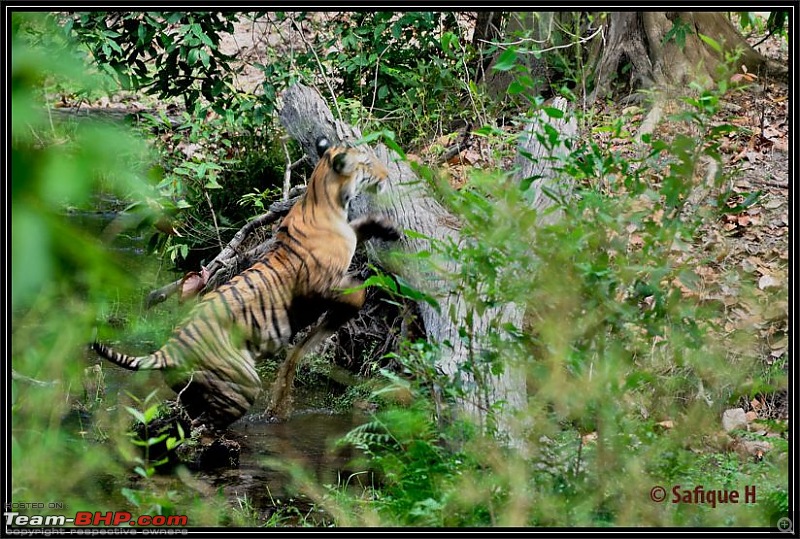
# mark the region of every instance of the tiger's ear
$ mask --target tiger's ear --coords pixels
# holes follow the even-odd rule
[[[344,173],[348,163],[348,156],[347,152],[342,152],[335,155],[332,160],[332,167],[335,172],[340,175]]]
[[[321,158],[327,150],[331,145],[329,140],[324,136],[319,136],[316,141],[316,149],[319,157]]]

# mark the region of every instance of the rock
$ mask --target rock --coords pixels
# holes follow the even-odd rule
[[[747,420],[745,412],[742,408],[736,408],[734,409],[729,409],[724,412],[722,418],[722,423],[723,429],[727,432],[739,428],[743,428],[747,426]]]
[[[758,414],[757,413],[753,411],[748,411],[745,415],[747,422],[751,422],[758,418]]]
[[[733,448],[741,457],[754,457],[759,461],[763,456],[763,454],[772,448],[772,444],[765,441],[743,440],[738,440],[733,444]]]

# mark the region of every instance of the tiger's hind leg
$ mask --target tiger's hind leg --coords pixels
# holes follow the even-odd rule
[[[265,413],[265,417],[270,420],[286,420],[291,410],[292,399],[291,394],[294,380],[299,363],[306,355],[331,336],[341,327],[357,314],[365,302],[366,295],[365,290],[360,289],[348,294],[340,294],[333,298],[320,301],[329,301],[329,306],[320,323],[311,330],[290,352],[278,371],[277,375],[271,387],[270,403]],[[346,275],[339,284],[339,289],[346,289],[358,286],[360,282]]]

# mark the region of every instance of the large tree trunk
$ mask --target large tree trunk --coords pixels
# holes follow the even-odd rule
[[[514,412],[525,409],[527,399],[523,366],[508,365],[500,376],[487,375],[476,381],[464,368],[474,351],[458,334],[468,308],[461,296],[441,277],[423,276],[406,267],[405,279],[438,298],[440,311],[421,301],[419,308],[428,339],[439,344],[449,341],[453,348],[443,347],[439,368],[446,374],[466,382],[479,382],[478,389],[466,396],[459,404],[460,410],[484,426],[491,425],[509,436],[514,445],[521,446],[513,420]],[[388,207],[368,209],[368,199],[362,198],[353,205],[356,214],[372,211],[382,212],[401,228],[413,230],[440,241],[461,242],[458,219],[451,214],[429,194],[407,164],[385,146],[379,144],[374,149],[377,156],[390,168],[390,181],[387,190]],[[314,89],[295,84],[284,93],[280,119],[290,136],[298,140],[308,155],[313,157],[315,140],[322,134],[333,141],[354,141],[361,137],[360,130],[334,118],[329,108]],[[523,140],[528,152],[543,158],[525,166],[522,177],[541,176],[531,187],[537,189],[552,179],[551,162],[533,134],[534,125]],[[475,317],[471,327],[473,335],[482,335],[499,320],[521,327],[523,310],[514,304],[508,304]],[[426,240],[408,237],[404,242],[404,248],[412,252],[431,249]],[[489,413],[493,405],[501,401],[506,403],[498,417]],[[562,123],[557,128],[575,130],[575,123]],[[456,262],[450,261],[447,269],[454,274],[457,270]],[[548,206],[544,196],[536,200],[540,208]],[[565,109],[565,102],[554,104]],[[448,315],[455,312],[455,321]]]
[[[596,86],[590,100],[606,97],[610,92],[612,84],[626,64],[630,64],[630,71],[623,76],[629,93],[642,89],[680,89],[684,91],[688,83],[694,81],[706,84],[719,79],[720,73],[717,68],[724,59],[720,53],[701,39],[700,35],[707,36],[720,44],[722,51],[730,53],[739,47],[743,53],[737,65],[746,65],[749,72],[761,75],[785,76],[787,70],[775,62],[767,59],[752,48],[737,31],[724,12],[613,12],[608,15],[606,42],[595,68]],[[667,39],[664,38],[676,26],[686,28]]]

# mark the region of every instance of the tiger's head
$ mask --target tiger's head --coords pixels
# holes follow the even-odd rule
[[[351,200],[360,192],[376,192],[384,187],[389,174],[384,164],[379,160],[366,148],[349,147],[345,145],[339,146],[331,146],[330,141],[324,137],[319,137],[316,142],[316,147],[320,160],[312,175],[308,190],[315,190],[324,194],[327,200],[338,205],[346,211]]]

